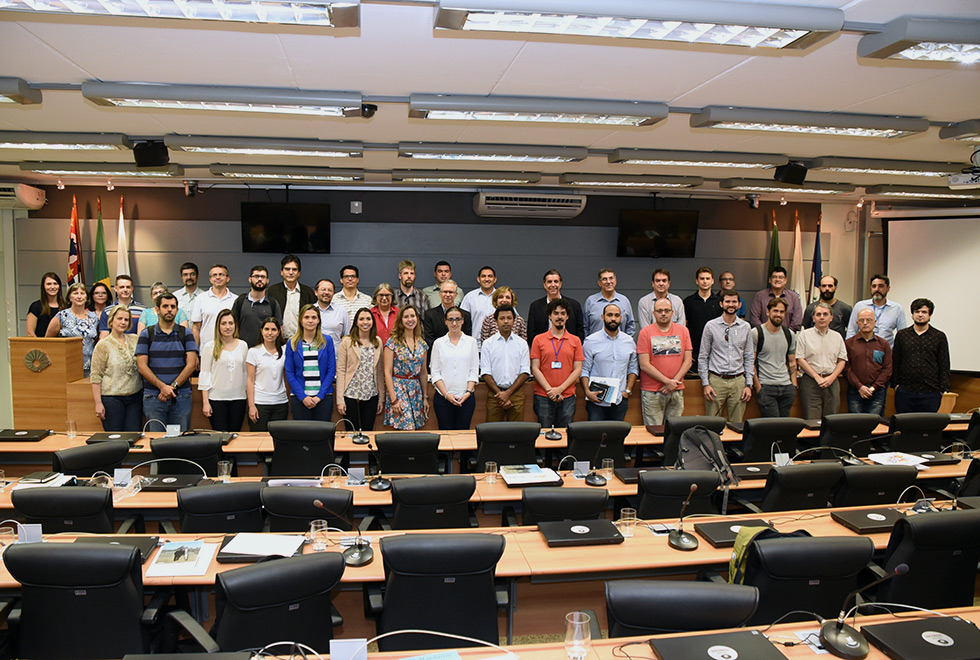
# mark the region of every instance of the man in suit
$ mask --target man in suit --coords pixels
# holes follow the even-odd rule
[[[562,283],[562,275],[556,270],[552,269],[546,272],[543,279],[543,286],[547,295],[532,302],[529,308],[527,318],[527,333],[529,341],[533,341],[533,338],[549,330],[550,323],[547,311],[548,305],[552,300],[561,299],[567,304],[568,316],[565,326],[566,331],[570,332],[578,337],[580,341],[584,341],[585,335],[582,310],[580,303],[573,299],[561,295]]]
[[[301,271],[301,259],[293,254],[286,254],[281,261],[281,274],[283,281],[269,287],[267,293],[270,298],[278,303],[279,307],[282,311],[284,337],[291,337],[298,330],[299,309],[308,304],[313,304],[317,303],[317,297],[313,289],[299,282]]]
[[[423,319],[423,336],[430,349],[429,354],[435,340],[447,334],[448,330],[445,320],[446,315],[449,309],[454,307],[458,289],[456,284],[452,279],[447,279],[440,284],[439,293],[441,300],[441,304],[425,312]],[[460,310],[463,316],[463,323],[462,332],[467,335],[472,335],[472,321],[470,313],[464,310]]]

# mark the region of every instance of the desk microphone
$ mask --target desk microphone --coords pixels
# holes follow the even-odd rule
[[[370,438],[359,428],[355,430],[351,421],[345,417],[342,418],[336,423],[345,422],[348,432],[355,431],[349,436],[353,444],[360,445],[368,444],[370,442]]]
[[[553,423],[550,430],[544,433],[543,436],[546,440],[555,441],[562,439],[562,435],[556,431]]]
[[[352,546],[344,550],[342,554],[346,565],[356,567],[367,565],[373,561],[374,553],[369,541],[364,539],[358,526],[346,517],[337,513],[326,507],[320,499],[315,499],[312,503],[315,507],[348,524],[357,534],[356,540]]]
[[[794,463],[801,456],[815,451],[828,450],[848,455],[844,458],[839,459],[849,465],[867,465],[857,457],[854,453],[847,449],[839,447],[829,446],[816,446],[797,452],[790,460]]]
[[[867,656],[869,652],[869,645],[865,637],[853,627],[845,623],[847,612],[847,605],[850,600],[866,590],[898,576],[907,574],[909,570],[908,564],[902,562],[892,572],[877,580],[848,594],[843,603],[842,608],[837,619],[821,622],[820,639],[820,644],[832,654],[842,658],[858,660]]]
[[[378,474],[369,481],[369,488],[373,491],[387,491],[392,488],[392,484],[391,480],[384,477],[381,473],[381,463],[375,447],[370,444],[370,439],[366,444],[368,448],[375,460],[378,467]]]
[[[591,463],[592,467],[590,472],[585,478],[585,484],[594,487],[604,487],[607,483],[607,479],[599,474],[595,466],[602,448],[606,441],[607,435],[604,431],[601,436],[600,442]]]
[[[672,548],[683,551],[692,551],[697,549],[699,545],[699,540],[692,534],[683,530],[684,514],[698,488],[697,483],[691,483],[690,490],[688,496],[682,506],[678,523],[678,529],[670,531],[668,535],[668,545]]]

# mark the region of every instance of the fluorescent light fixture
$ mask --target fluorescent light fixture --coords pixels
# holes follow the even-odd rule
[[[871,115],[844,113],[762,109],[719,106],[709,106],[691,115],[690,124],[692,128],[714,128],[739,130],[815,134],[860,137],[899,137],[927,131],[929,127],[929,121],[923,118]]]
[[[960,122],[941,128],[939,134],[940,139],[950,139],[971,142],[980,142],[980,119],[973,119]]]
[[[609,163],[665,166],[698,167],[751,168],[769,169],[789,163],[787,155],[695,151],[638,149],[625,148],[614,150],[608,157]]]
[[[99,105],[161,109],[207,110],[343,117],[359,117],[361,109],[361,93],[253,87],[240,87],[146,83],[126,83],[86,81],[82,83],[82,96]]]
[[[327,157],[332,158],[359,157],[363,156],[363,144],[359,142],[332,142],[310,139],[225,137],[168,135],[164,137],[164,144],[170,149],[188,152],[220,154],[309,157]]]
[[[921,186],[875,185],[865,187],[866,194],[871,195],[925,199],[933,198],[940,199],[980,199],[980,190],[966,190],[958,191],[943,187]]]
[[[538,146],[532,145],[505,145],[442,143],[399,142],[398,147],[398,157],[428,160],[445,160],[468,161],[563,163],[583,161],[589,154],[587,148],[581,147]]]
[[[39,132],[25,131],[0,131],[0,149],[41,150],[74,150],[87,151],[132,149],[133,144],[124,134],[102,133]]]
[[[703,179],[699,177],[644,175],[627,175],[605,174],[575,173],[567,173],[559,175],[559,184],[582,187],[649,188],[661,189],[668,188],[686,188],[699,186],[703,184]]]
[[[288,180],[323,182],[351,182],[364,181],[364,170],[287,166],[243,165],[212,164],[209,169],[212,175],[239,179]]]
[[[711,0],[607,0],[600,2],[589,0],[440,0],[434,27],[444,29],[632,39],[776,49],[806,47],[840,30],[844,23],[844,13],[841,9],[742,2],[719,2]]]
[[[943,62],[971,65],[980,64],[980,21],[964,19],[948,19],[917,17],[902,17],[885,24],[881,32],[864,35],[858,43],[857,52],[859,57],[886,59]]]
[[[722,189],[760,193],[784,193],[789,191],[798,193],[813,194],[836,194],[856,191],[856,186],[845,184],[817,182],[809,181],[804,184],[798,185],[783,183],[777,181],[753,179],[733,178],[720,181],[718,186]]]
[[[661,103],[649,102],[528,97],[413,94],[410,98],[409,116],[413,118],[455,120],[498,121],[542,123],[563,123],[629,126],[646,126],[654,124],[666,118],[668,114],[668,105]]]
[[[31,88],[23,79],[11,77],[0,77],[0,103],[33,104],[38,104],[42,102],[42,95],[41,90]]]
[[[154,168],[140,168],[133,164],[111,163],[23,162],[20,165],[20,170],[55,176],[79,176],[161,178],[183,176],[184,172],[183,167],[177,164],[170,164],[164,167]]]
[[[487,185],[494,184],[506,184],[504,185],[538,183],[541,179],[541,174],[534,172],[491,171],[449,170],[393,170],[391,174],[392,180],[409,183],[469,184]]]
[[[866,174],[901,175],[943,177],[960,172],[963,166],[951,163],[880,159],[870,159],[843,157],[820,157],[805,162],[808,169],[821,170],[836,172]]]
[[[44,13],[205,20],[232,22],[287,24],[327,27],[359,27],[359,0],[349,0],[333,2],[326,0],[263,0],[259,2],[240,0],[114,0],[107,2],[96,0],[4,0],[0,5],[0,10]]]

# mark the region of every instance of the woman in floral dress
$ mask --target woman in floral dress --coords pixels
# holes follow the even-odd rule
[[[415,430],[424,426],[429,412],[428,377],[426,366],[426,354],[428,347],[422,338],[421,323],[417,312],[412,306],[405,306],[398,312],[391,335],[385,344],[384,357],[385,381],[387,393],[384,420],[385,425],[401,430]]]

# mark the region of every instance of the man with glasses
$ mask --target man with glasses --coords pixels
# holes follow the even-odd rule
[[[340,268],[340,282],[342,286],[341,292],[334,297],[334,303],[339,307],[347,312],[353,324],[357,310],[371,307],[371,296],[358,291],[359,277],[359,270],[356,266],[348,264]]]
[[[654,301],[653,312],[654,322],[641,330],[637,342],[637,348],[640,377],[642,414],[645,426],[663,425],[665,417],[680,417],[684,410],[684,376],[690,369],[693,359],[691,338],[688,329],[680,323],[673,321],[674,313],[671,301],[665,297]]]
[[[206,341],[213,340],[215,320],[222,309],[231,309],[237,296],[226,287],[230,280],[228,268],[222,264],[214,264],[209,271],[210,289],[199,296],[196,300],[191,316],[195,341],[200,347],[202,338]]]
[[[719,290],[722,294],[726,291],[736,290],[736,280],[734,274],[730,271],[724,271],[719,276]],[[744,299],[743,300],[737,313],[737,317],[744,319],[746,314]]]
[[[458,292],[458,288],[454,280],[448,279],[440,283],[440,290],[441,304],[427,311],[423,318],[423,335],[428,346],[432,347],[435,340],[447,334],[448,330],[446,323],[446,317],[448,310],[454,307]],[[467,335],[472,335],[472,321],[469,312],[460,309],[462,316],[462,332]]]
[[[299,257],[288,253],[281,259],[281,270],[282,282],[273,285],[268,288],[268,297],[277,302],[282,312],[282,322],[284,337],[290,337],[297,332],[299,325],[299,311],[304,305],[316,303],[316,295],[313,289],[306,285],[299,282],[301,271],[301,262]]]
[[[865,308],[859,311],[857,315],[858,334],[844,341],[848,357],[847,378],[849,386],[847,395],[848,409],[849,413],[867,413],[883,415],[889,382],[892,375],[892,350],[887,341],[874,333],[876,321],[873,310]]]
[[[244,340],[249,347],[262,343],[261,328],[264,320],[269,317],[274,317],[281,322],[283,313],[279,303],[268,296],[266,291],[269,279],[268,270],[265,266],[258,265],[251,268],[249,279],[250,290],[246,295],[237,297],[231,309],[238,324],[239,339]],[[213,336],[203,338],[205,344],[215,338]]]
[[[788,275],[786,269],[781,266],[772,267],[769,277],[769,287],[758,291],[753,298],[749,312],[748,321],[752,327],[760,326],[767,321],[767,305],[770,299],[781,298],[786,302],[785,324],[792,332],[799,332],[802,327],[803,310],[800,298],[796,292],[786,288],[788,281]]]
[[[435,284],[422,288],[422,292],[429,298],[430,307],[433,308],[442,304],[442,300],[440,292],[440,285],[444,282],[452,278],[452,271],[451,266],[448,261],[441,260],[436,263],[434,268]],[[464,291],[457,286],[457,292],[454,304],[458,307],[462,302],[464,295]]]
[[[722,315],[705,323],[700,348],[698,373],[701,378],[707,416],[718,416],[724,408],[730,422],[739,423],[743,422],[745,406],[752,394],[755,350],[750,340],[750,325],[745,321],[738,318],[736,314],[741,302],[740,294],[734,290],[723,293],[720,304]]]

